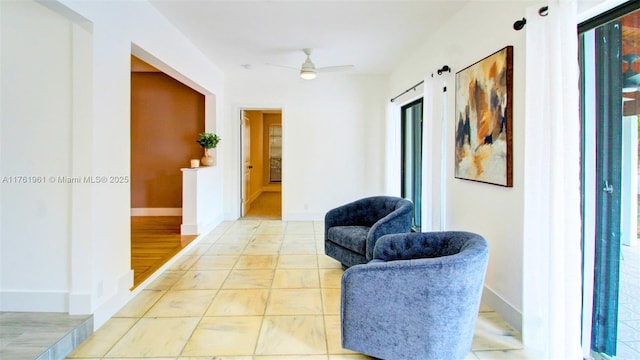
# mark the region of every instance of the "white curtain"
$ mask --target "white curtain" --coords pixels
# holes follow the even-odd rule
[[[548,16],[543,17],[538,14],[539,7],[529,8],[526,15],[526,84],[524,164],[525,192],[523,264],[523,339],[525,347],[541,358],[581,359],[581,253],[580,176],[579,69],[578,58],[576,0],[550,0]]]

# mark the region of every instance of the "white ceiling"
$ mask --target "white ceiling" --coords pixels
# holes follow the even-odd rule
[[[385,74],[414,46],[421,42],[471,0],[437,0],[407,1],[397,0],[375,1],[352,0],[348,1],[308,0],[278,1],[205,1],[149,0],[157,9],[226,73],[240,71],[291,71],[266,64],[275,64],[299,67],[305,59],[302,48],[313,48],[312,60],[317,67],[341,65],[355,65],[351,73]],[[245,64],[251,64],[251,70],[244,69]]]

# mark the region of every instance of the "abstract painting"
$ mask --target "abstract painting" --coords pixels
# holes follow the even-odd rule
[[[456,74],[455,137],[455,177],[457,178],[489,183],[512,188],[512,94],[513,72],[513,46],[508,46],[462,70]]]

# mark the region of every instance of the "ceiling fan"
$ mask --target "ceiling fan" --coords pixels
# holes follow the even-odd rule
[[[282,65],[270,64],[271,65],[282,67],[295,70],[300,72],[300,76],[302,79],[309,80],[315,79],[317,75],[316,72],[322,72],[339,71],[352,69],[355,65],[340,65],[336,66],[320,67],[316,68],[315,64],[311,60],[310,56],[312,51],[311,49],[306,48],[302,50],[306,55],[306,59],[302,65],[298,68],[289,66]]]

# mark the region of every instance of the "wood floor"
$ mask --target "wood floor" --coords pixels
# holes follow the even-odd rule
[[[250,204],[250,208],[243,218],[246,219],[282,219],[282,199],[281,192],[268,191],[263,193]]]
[[[133,216],[131,219],[131,265],[134,272],[134,284],[132,289],[139,285],[176,254],[197,237],[195,235],[185,236],[180,236],[180,227],[182,220],[180,216]]]
[[[180,227],[182,220],[180,216],[132,216],[131,221],[131,265],[134,272],[134,289],[198,236],[180,236]],[[252,202],[250,210],[243,218],[247,219],[281,219],[282,210],[281,201],[281,192],[265,192]]]

